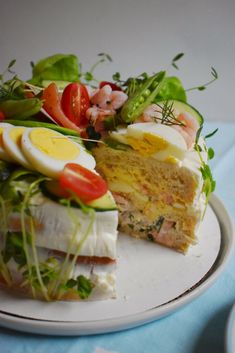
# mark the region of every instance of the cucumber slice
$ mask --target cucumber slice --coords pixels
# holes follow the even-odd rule
[[[117,207],[113,198],[110,192],[108,192],[102,196],[101,197],[90,202],[87,205],[93,208],[98,211],[105,211],[116,210],[117,208]]]
[[[204,118],[202,116],[195,108],[187,103],[181,101],[175,100],[169,100],[168,103],[169,104],[173,103],[173,108],[175,108],[179,113],[183,113],[187,112],[188,113],[196,119],[198,119],[197,120],[201,127],[202,126],[204,122]],[[165,101],[159,101],[158,104],[160,104],[164,102]]]
[[[67,81],[51,80],[44,80],[42,81],[42,85],[43,87],[47,87],[53,82],[54,82],[58,88],[59,89],[63,90],[67,85],[71,83],[72,82]]]
[[[109,211],[118,209],[113,198],[110,192],[105,193],[103,196],[88,203],[85,205],[92,208],[97,211]],[[57,181],[45,181],[41,183],[41,190],[44,195],[45,196],[58,203],[59,203],[61,199],[64,199],[63,191],[61,190]],[[71,202],[72,207],[79,208],[81,207],[74,201]]]

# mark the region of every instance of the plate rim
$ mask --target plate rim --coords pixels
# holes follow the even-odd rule
[[[178,297],[164,304],[152,308],[139,313],[115,318],[99,320],[95,320],[79,322],[44,320],[29,318],[8,313],[0,310],[1,326],[23,332],[50,335],[74,336],[100,334],[120,331],[139,326],[162,318],[172,313],[191,302],[200,295],[204,293],[217,279],[229,261],[234,245],[234,233],[233,224],[230,216],[223,203],[217,195],[213,194],[210,198],[210,205],[215,213],[221,229],[221,247],[217,259],[206,275],[189,290]]]

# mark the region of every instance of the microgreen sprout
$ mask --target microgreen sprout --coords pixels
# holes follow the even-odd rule
[[[96,79],[94,75],[94,72],[99,65],[105,62],[112,62],[112,59],[110,55],[105,53],[100,53],[98,54],[99,60],[94,64],[93,64],[89,71],[82,73],[82,67],[80,63],[80,70],[81,72],[80,77],[84,79],[85,83],[90,84],[93,82],[93,85],[95,82],[95,84],[99,83],[99,80]],[[92,87],[94,86],[92,85],[91,85]],[[95,85],[94,87],[96,87]]]
[[[197,86],[193,87],[185,90],[188,92],[193,90],[197,90],[202,91],[206,89],[207,87],[208,86],[218,79],[218,77],[219,77],[217,72],[214,67],[211,67],[211,73],[212,79],[204,84],[199,86]]]
[[[172,59],[171,64],[175,69],[179,70],[179,68],[177,64],[175,63],[178,61],[184,56],[184,53],[180,53],[178,54]]]

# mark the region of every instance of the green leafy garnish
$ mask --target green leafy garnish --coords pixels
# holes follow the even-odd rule
[[[64,286],[64,289],[68,289],[75,288],[79,294],[80,298],[83,299],[87,299],[91,293],[93,288],[93,284],[92,284],[91,280],[86,277],[82,275],[80,275],[75,279],[72,278],[68,280]]]
[[[209,160],[213,159],[215,154],[214,150],[210,147],[211,148],[207,148],[204,144],[204,149],[198,144],[198,140],[202,127],[202,125],[196,139],[195,145],[194,147],[198,154],[201,164],[200,170],[202,175],[203,181],[203,186],[202,191],[205,195],[206,199],[206,206],[208,202],[210,194],[214,191],[216,186],[216,182],[213,177],[210,167],[203,159],[201,153],[203,151],[207,153],[208,160]],[[208,137],[213,136],[217,131],[219,129],[217,129],[210,134],[206,136]]]
[[[146,107],[147,107],[152,103],[159,92],[165,79],[166,73],[165,71],[161,71],[146,79],[145,75],[142,79],[142,83],[138,84],[137,88],[134,89],[133,93],[124,104],[121,110],[120,114],[122,119],[125,123],[129,123],[134,122],[136,118],[140,116]]]
[[[218,75],[217,70],[216,72],[215,68],[211,67],[211,71],[212,79],[204,84],[199,86],[191,87],[193,88],[186,89],[187,93],[188,91],[197,90],[202,91],[206,89],[207,87],[208,86],[218,79],[219,76]]]
[[[94,74],[94,72],[99,65],[105,62],[112,62],[112,59],[110,55],[105,53],[99,53],[98,56],[99,57],[98,61],[94,64],[93,65],[90,70],[83,73],[81,64],[80,63],[81,76],[81,80],[83,79],[87,85],[88,84],[89,84],[94,87],[96,87],[99,82],[95,77]],[[95,83],[95,86],[94,85]]]
[[[211,193],[215,190],[216,182],[213,178],[211,170],[209,166],[209,165],[204,162],[203,163],[200,169],[204,182],[203,187],[203,191],[205,194],[207,202],[208,202],[208,198]]]
[[[174,110],[174,102],[172,101],[165,101],[161,103],[160,102],[155,104],[159,109],[158,113],[159,112],[161,113],[159,117],[153,117],[155,121],[159,122],[162,124],[170,126],[173,125],[185,125],[180,121],[179,121],[175,115]]]
[[[39,112],[43,104],[41,100],[37,97],[32,98],[28,99],[25,98],[25,94],[27,90],[27,83],[21,80],[15,75],[10,79],[4,81],[4,77],[6,73],[15,74],[10,68],[15,64],[15,60],[12,60],[2,75],[0,75],[1,79],[0,90],[0,110],[7,118],[24,119],[36,114]]]
[[[179,100],[185,102],[187,101],[186,93],[184,88],[179,78],[175,77],[166,77],[159,92],[154,101],[155,102],[157,102],[163,100]]]
[[[208,148],[207,152],[208,154],[208,158],[209,160],[214,158],[214,154],[215,154],[213,149],[211,147],[209,148]]]
[[[206,139],[207,139],[213,136],[218,132],[218,128],[216,129],[212,132],[206,135],[205,138]]]
[[[71,81],[69,82],[79,81],[80,77],[80,74],[78,62],[78,58],[74,55],[70,54],[71,55],[61,54],[56,54],[49,57],[44,58],[33,65],[33,69],[32,78],[29,82],[32,84],[40,86],[43,80],[60,81]]]
[[[4,263],[10,262],[8,261],[12,258],[13,258],[15,262],[20,266],[18,267],[23,267],[26,263],[26,257],[23,245],[22,233],[20,232],[10,232],[8,231],[7,233],[5,247],[3,251],[2,250],[3,259]]]
[[[180,53],[176,55],[172,60],[171,64],[174,68],[178,70],[179,68],[177,64],[175,63],[178,61],[184,56],[184,53]]]

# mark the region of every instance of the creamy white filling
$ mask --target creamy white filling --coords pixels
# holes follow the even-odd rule
[[[94,222],[91,224],[91,217],[79,209],[73,208],[69,209],[68,207],[59,204],[41,195],[36,198],[32,199],[32,204],[36,205],[31,207],[31,212],[36,222],[36,246],[38,247],[61,251],[67,253],[68,251],[72,254],[78,253],[82,256],[93,256],[108,257],[114,259],[116,258],[116,250],[118,215],[117,211],[111,211],[95,212]],[[19,213],[11,214],[11,219],[19,222],[20,217]],[[90,228],[89,234],[86,236],[89,226]]]
[[[85,277],[90,279],[94,286],[90,296],[89,296],[88,300],[98,300],[112,298],[116,298],[116,264],[101,265],[87,264],[77,264],[74,268],[74,272],[70,274],[71,278],[75,278],[80,275],[84,275]],[[19,283],[23,280],[22,273],[25,269],[19,269],[19,265],[12,259],[8,263],[8,268],[15,283]],[[45,261],[52,255],[45,249],[39,249],[38,247],[37,252],[40,263]]]

